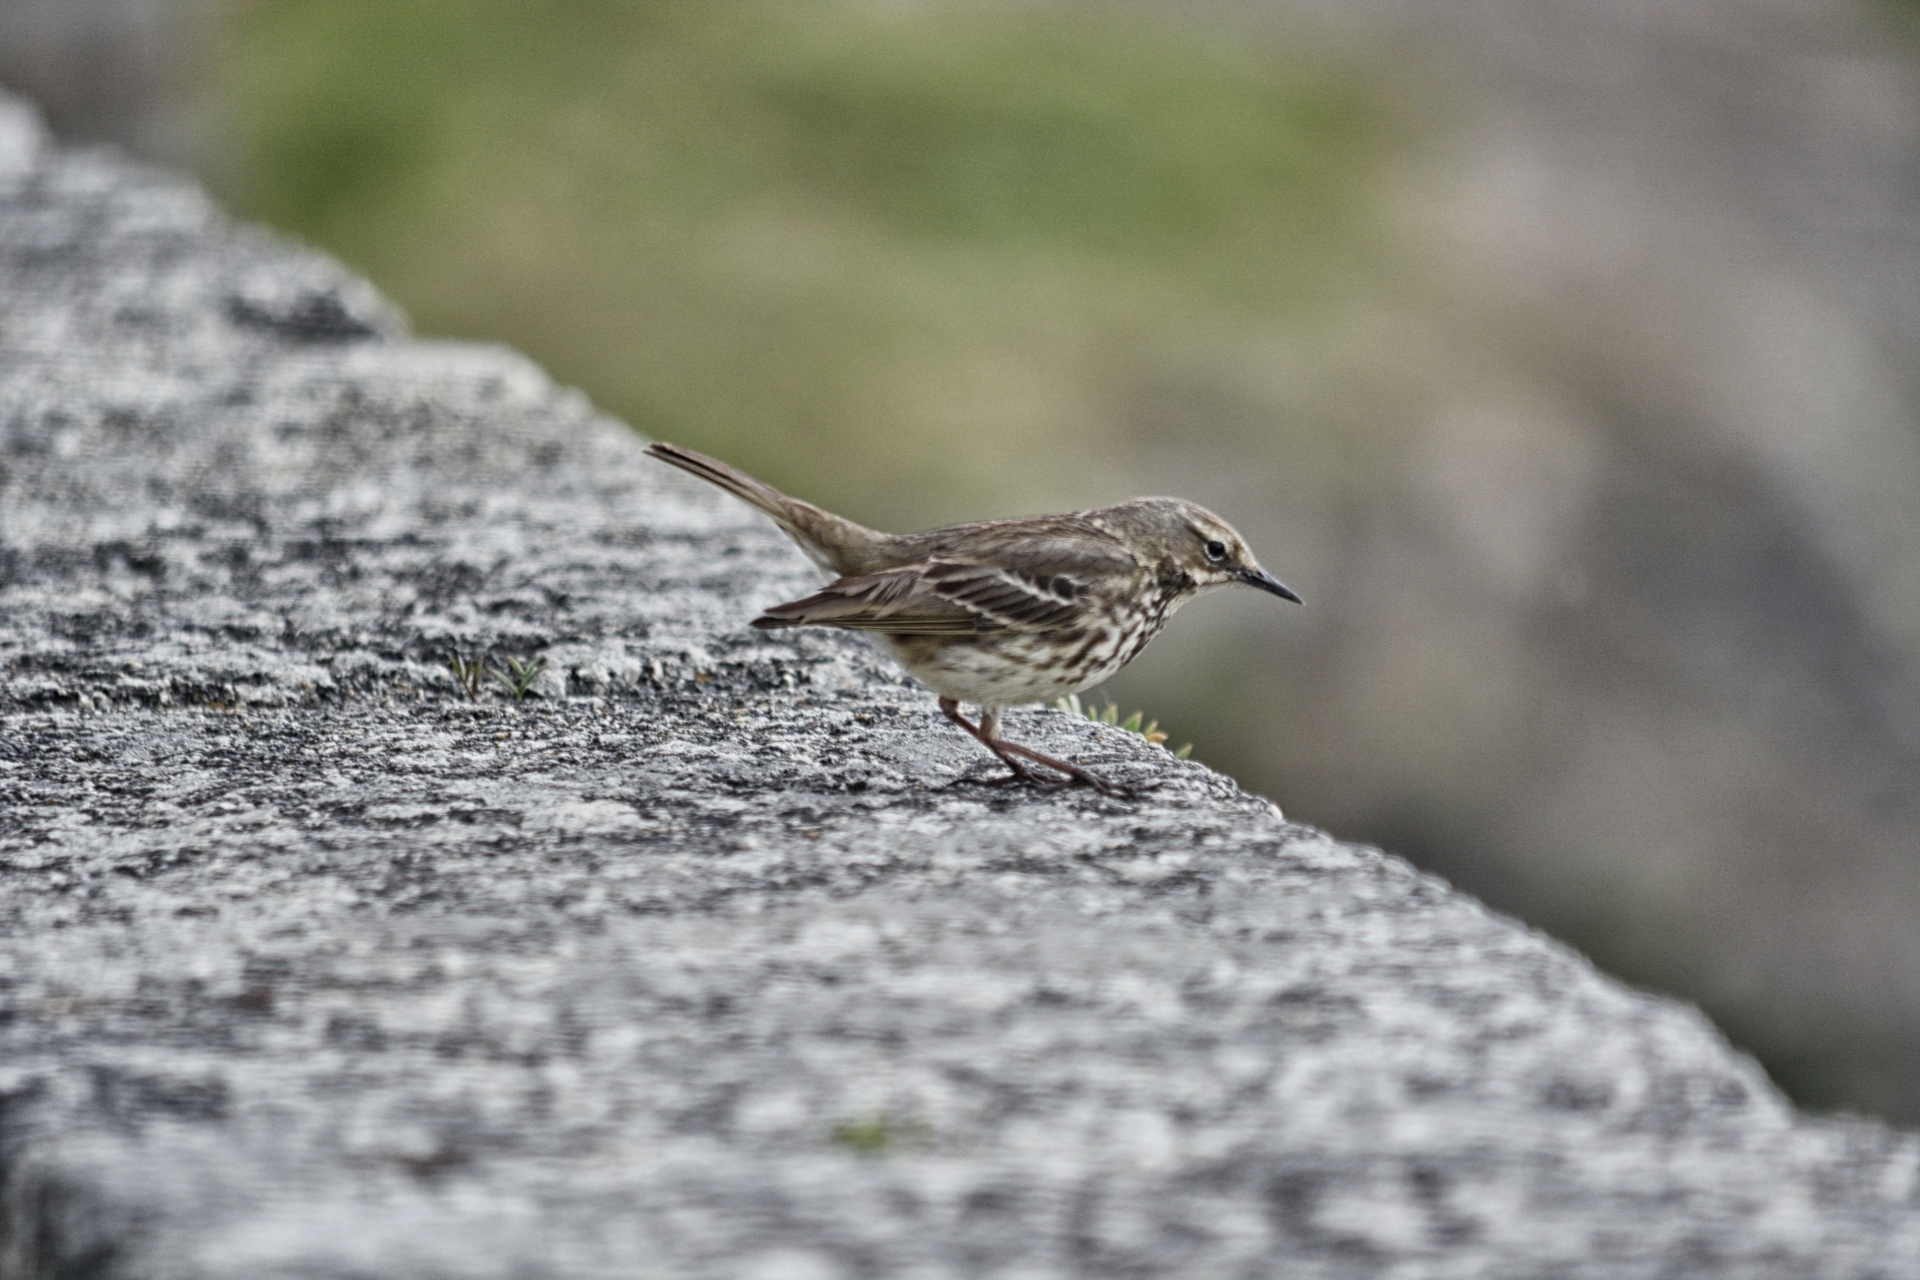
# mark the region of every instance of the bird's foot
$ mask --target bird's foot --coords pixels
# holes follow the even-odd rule
[[[1011,770],[1008,775],[992,780],[978,780],[980,785],[1002,786],[1020,783],[1043,789],[1055,789],[1075,785],[1088,786],[1110,799],[1130,799],[1137,793],[1133,790],[1110,782],[1078,766],[1002,738],[998,732],[998,713],[984,711],[978,724],[969,721],[960,713],[957,700],[942,697],[939,704],[943,714],[993,752]],[[1037,774],[1023,763],[1023,759],[1063,775],[1066,781],[1057,781]]]
[[[1119,800],[1129,800],[1137,798],[1140,793],[1138,789],[1113,782],[1083,770],[1075,769],[1069,774],[1070,781],[1067,785],[1091,787],[1105,798]]]
[[[1058,789],[1066,784],[1043,777],[1014,760],[1003,760],[1009,767],[1009,772],[989,777],[963,776],[955,780],[954,785],[972,785],[994,787],[1002,787],[1014,785],[1029,785],[1043,789]]]
[[[1061,771],[1065,776],[1056,778],[1022,768],[1018,771],[986,778],[964,777],[956,779],[952,785],[995,787],[1027,786],[1041,792],[1057,792],[1080,786],[1091,788],[1108,799],[1134,799],[1139,795],[1139,790],[1108,781],[1086,771],[1078,769]]]
[[[1012,753],[1063,775],[1068,779],[1067,785],[1078,785],[1090,787],[1109,799],[1131,799],[1137,794],[1134,790],[1109,781],[1079,766],[1044,754],[1030,748],[1002,740],[997,745],[1004,750],[1002,756],[1011,766],[1032,776],[1031,770],[1024,770],[1004,753]]]

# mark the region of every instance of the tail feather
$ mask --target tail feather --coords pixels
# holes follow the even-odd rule
[[[724,489],[778,520],[784,520],[787,506],[793,499],[739,469],[706,455],[669,443],[657,442],[649,445],[646,451],[649,455],[669,463]]]
[[[741,470],[712,457],[673,444],[658,442],[649,445],[646,453],[724,489],[772,518],[818,566],[836,575],[870,571],[883,561],[882,547],[889,537],[785,494]]]

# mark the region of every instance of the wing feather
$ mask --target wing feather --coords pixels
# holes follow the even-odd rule
[[[1131,572],[1136,564],[1124,550],[1109,543],[1059,537],[1032,540],[996,557],[996,564],[950,552],[884,571],[840,578],[808,597],[769,608],[753,625],[765,629],[795,626],[826,626],[901,635],[968,635],[1005,630],[1047,630],[1070,623],[1086,605],[1089,585],[1098,575]]]
[[[915,564],[864,575],[852,575],[835,580],[812,595],[796,601],[769,607],[753,625],[763,629],[796,626],[825,626],[902,634],[970,634],[982,629],[978,615],[929,591],[925,579],[926,564]]]

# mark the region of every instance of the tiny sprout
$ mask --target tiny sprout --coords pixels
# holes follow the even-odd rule
[[[469,700],[478,700],[485,672],[485,665],[481,658],[469,658],[457,653],[447,663],[455,678],[457,683]]]
[[[1151,745],[1164,746],[1170,736],[1160,729],[1157,722],[1145,720],[1143,711],[1136,711],[1122,721],[1117,703],[1110,702],[1102,711],[1085,707],[1076,693],[1054,701],[1055,708],[1071,715],[1084,717],[1095,723],[1117,727],[1125,731],[1139,734]],[[1177,759],[1189,759],[1194,745],[1189,743],[1172,752]]]
[[[524,662],[518,659],[508,659],[506,670],[495,670],[494,677],[506,688],[513,701],[522,701],[534,682],[546,669],[547,661],[542,655]]]
[[[835,1143],[862,1155],[878,1155],[884,1153],[894,1140],[886,1116],[872,1116],[842,1122],[834,1127],[831,1137]]]
[[[874,1157],[899,1153],[929,1146],[932,1138],[931,1130],[925,1122],[911,1117],[896,1117],[881,1112],[846,1119],[833,1126],[829,1137],[834,1144],[861,1156]]]

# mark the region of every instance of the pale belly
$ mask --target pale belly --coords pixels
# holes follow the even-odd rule
[[[1048,638],[1026,632],[961,639],[913,637],[882,637],[893,656],[913,678],[944,697],[984,707],[1003,707],[1050,701],[1098,684],[1122,668],[1139,649],[1117,633],[1081,637],[1078,643],[1062,644],[1058,637]]]

